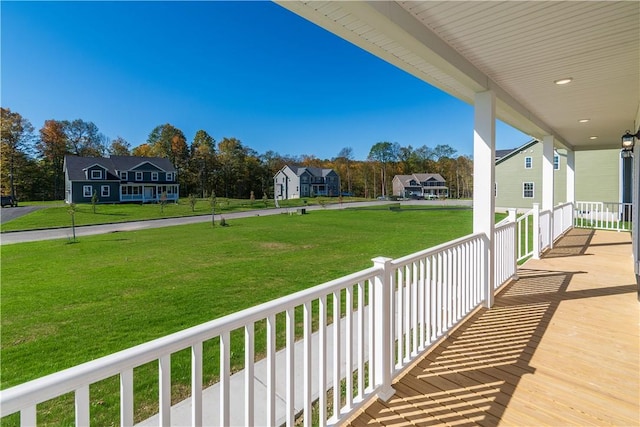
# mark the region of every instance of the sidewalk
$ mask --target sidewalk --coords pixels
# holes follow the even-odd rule
[[[267,418],[267,367],[266,358],[255,363],[254,368],[254,399],[255,405],[254,418],[254,426],[268,425]],[[244,415],[245,371],[241,370],[230,377],[230,426],[246,426]],[[276,396],[275,425],[283,425],[286,421],[286,405],[285,401],[286,391],[286,357],[284,349],[276,353]],[[219,383],[203,390],[203,426],[220,426],[220,396]],[[295,343],[295,378],[294,383],[295,395],[294,404],[296,415],[303,410],[303,346],[304,342],[300,340]],[[191,399],[189,398],[171,407],[171,425],[182,426],[191,425]],[[312,399],[316,400],[319,395],[318,373],[319,369],[318,355],[319,337],[317,332],[312,334],[311,354],[312,358],[311,367]],[[327,341],[326,345],[327,363],[327,389],[332,387],[333,351],[333,324],[327,326]],[[341,377],[345,377],[345,350],[346,322],[343,318],[340,323],[341,329]],[[159,426],[159,416],[156,415],[136,425],[139,426]],[[368,327],[368,307],[364,307],[365,331]],[[365,335],[365,360],[368,360],[368,341]],[[351,342],[355,360],[356,351],[355,342]],[[358,324],[354,318],[354,330]]]

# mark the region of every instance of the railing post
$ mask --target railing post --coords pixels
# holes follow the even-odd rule
[[[518,237],[517,216],[517,209],[513,208],[507,210],[509,223],[514,223],[513,244],[513,274],[512,278],[517,281],[518,277],[518,267],[517,263],[518,257]]]
[[[533,203],[533,246],[533,250],[532,259],[540,259],[540,209],[538,203]]]
[[[378,389],[377,395],[382,401],[387,401],[394,395],[395,391],[391,386],[391,377],[393,342],[393,337],[391,329],[391,317],[394,311],[390,305],[391,297],[391,269],[390,264],[392,259],[384,257],[378,257],[373,259],[374,266],[380,269],[380,273],[374,278],[375,323],[374,328],[375,334],[374,353],[370,356],[376,359],[374,363],[375,375],[375,385]]]

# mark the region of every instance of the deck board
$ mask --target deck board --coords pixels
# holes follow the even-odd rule
[[[631,257],[631,240],[628,233],[573,229],[540,260],[529,260],[519,271],[519,279],[511,283],[496,296],[494,308],[480,310],[439,345],[427,354],[393,384],[397,393],[387,402],[375,401],[350,421],[353,426],[371,425],[400,426],[408,425],[487,426],[569,426],[640,426],[640,308]]]

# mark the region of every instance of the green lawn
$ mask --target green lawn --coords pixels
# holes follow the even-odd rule
[[[176,203],[167,203],[163,208],[158,204],[98,204],[94,213],[92,204],[76,204],[75,225],[88,225],[176,217],[203,215],[211,214],[211,207],[209,199],[198,199],[193,209],[186,198]],[[63,227],[71,227],[71,219],[68,206],[58,200],[57,202],[21,202],[19,206],[46,206],[44,208],[0,225],[0,232]],[[215,213],[223,213],[269,208],[274,208],[274,201],[256,200],[217,198]],[[293,207],[330,204],[340,202],[338,198],[319,197],[279,201],[280,207]],[[364,199],[344,198],[344,202]]]
[[[208,223],[85,237],[73,245],[62,241],[46,241],[2,246],[2,285],[0,289],[2,382],[1,387],[5,388],[133,346],[281,296],[286,295],[371,266],[371,258],[378,256],[398,257],[471,233],[472,210],[459,208],[403,209],[350,209],[338,211],[316,211],[300,216],[281,215],[230,220],[230,227],[213,227]],[[92,413],[99,425],[118,414],[118,401],[112,399],[118,386],[117,380],[109,380],[92,387]],[[137,416],[142,418],[153,412],[157,393],[155,366],[136,369],[136,389],[142,389],[143,400],[136,403]],[[188,394],[189,359],[186,353],[172,358],[175,370],[173,387],[175,395]],[[65,424],[73,420],[67,397],[64,416],[49,408],[41,418],[53,424]],[[206,383],[215,380],[216,364],[205,366]],[[242,360],[241,349],[234,352],[234,359]]]

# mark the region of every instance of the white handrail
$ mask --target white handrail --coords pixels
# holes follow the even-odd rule
[[[121,383],[121,419],[123,426],[133,423],[133,369],[150,362],[158,361],[160,386],[159,421],[163,424],[171,424],[170,366],[172,353],[191,348],[192,357],[191,418],[177,423],[203,424],[202,370],[203,342],[214,339],[220,339],[220,405],[218,414],[222,425],[232,423],[232,417],[243,417],[241,423],[254,424],[292,423],[295,411],[303,411],[304,420],[311,420],[311,404],[306,401],[301,408],[294,408],[294,400],[319,399],[320,424],[337,424],[356,411],[372,395],[387,399],[394,393],[391,384],[394,375],[405,367],[462,321],[487,298],[486,294],[515,275],[515,220],[496,227],[494,239],[497,245],[495,260],[496,280],[489,289],[483,282],[488,240],[484,234],[476,233],[397,259],[376,258],[372,267],[242,311],[22,384],[0,392],[0,417],[20,411],[22,425],[36,424],[36,404],[72,392],[76,394],[76,422],[81,424],[90,419],[89,385],[113,376],[119,376]],[[253,387],[253,366],[254,324],[262,321],[267,325],[266,357],[267,419],[255,419]],[[245,407],[240,415],[230,412],[230,332],[245,329]],[[302,309],[305,323],[303,332],[304,364],[294,366],[294,313],[297,307]],[[283,313],[286,320],[285,368],[276,365],[275,318]],[[286,408],[282,417],[275,415],[275,382],[282,376],[286,382]],[[345,403],[340,402],[340,393],[334,393],[333,416],[327,419],[327,391],[341,381],[346,381]],[[311,345],[311,303],[319,305],[317,341]],[[312,352],[319,355],[313,369],[320,374],[312,387]],[[294,387],[294,379],[298,369],[302,372],[304,387]],[[327,324],[329,299],[333,308],[333,320]],[[364,376],[369,375],[368,387],[364,388]],[[342,305],[348,309],[340,315]],[[357,373],[357,383],[351,380]]]
[[[575,203],[574,226],[578,228],[588,228],[609,230],[622,231],[631,231],[632,203],[605,202],[579,201]]]

